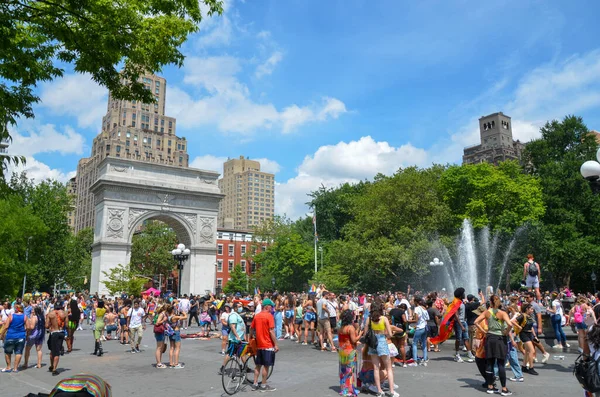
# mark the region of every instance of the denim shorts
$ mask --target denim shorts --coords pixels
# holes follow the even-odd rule
[[[386,336],[383,334],[375,334],[377,338],[378,343],[376,349],[369,348],[369,352],[368,350],[369,355],[385,356],[389,356],[391,354],[390,353],[386,339]]]
[[[169,336],[169,340],[172,342],[181,342],[181,337],[180,332],[179,330],[175,330],[173,335]]]
[[[4,343],[4,350],[5,354],[12,355],[10,354],[22,355],[25,344],[25,338],[21,338],[23,339],[6,339]]]
[[[464,341],[469,340],[468,330],[468,326],[466,321],[462,321],[464,322],[461,322],[464,328],[464,332],[461,328],[460,324],[457,322],[455,322],[454,327],[455,339],[459,341]]]
[[[586,324],[584,323],[586,322],[581,322],[583,323],[575,323],[575,328],[578,330],[586,330],[588,328]]]
[[[165,338],[165,337],[164,333],[154,333],[155,338],[156,342],[164,342]]]

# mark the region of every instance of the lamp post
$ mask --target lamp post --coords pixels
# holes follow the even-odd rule
[[[445,264],[437,258],[434,258],[433,261],[432,261],[428,264],[433,267],[439,266],[443,266]]]
[[[593,280],[594,293],[595,295],[596,291],[596,286],[597,276],[594,271],[592,271],[591,276],[590,275],[592,282]]]
[[[600,162],[600,148],[595,155],[598,161],[590,160],[583,163],[580,168],[580,172],[584,179],[586,179],[590,184],[591,189],[594,194],[600,194]]]
[[[324,247],[320,246],[318,248],[319,253],[320,251],[321,261],[321,272],[323,269],[323,248]]]
[[[176,249],[172,250],[172,254],[174,259],[178,261],[178,297],[182,296],[181,295],[181,286],[183,266],[184,261],[188,259],[190,254],[190,250],[186,248],[184,244],[180,243]]]

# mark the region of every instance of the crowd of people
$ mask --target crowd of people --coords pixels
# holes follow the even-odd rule
[[[542,314],[548,314],[556,339],[551,348],[558,351],[569,348],[563,327],[574,327],[579,350],[597,359],[600,355],[600,327],[595,324],[600,317],[600,295],[585,294],[574,296],[567,288],[542,294],[532,281],[529,291],[468,294],[460,287],[450,296],[445,290],[426,293],[412,290],[372,294],[362,293],[335,294],[322,285],[304,293],[268,293],[243,296],[239,293],[232,295],[176,296],[155,297],[151,296],[107,298],[84,294],[72,294],[54,298],[48,296],[5,302],[0,308],[0,337],[4,342],[6,365],[1,371],[16,373],[29,366],[30,351],[35,348],[38,368],[42,367],[42,348],[46,339],[51,358],[49,370],[57,376],[60,357],[73,351],[76,333],[87,325],[94,333],[94,355],[103,356],[103,342],[113,339],[129,347],[131,354],[140,353],[140,344],[147,325],[151,327],[156,341],[155,364],[156,369],[181,369],[185,367],[179,360],[182,338],[221,338],[220,352],[224,357],[218,373],[222,372],[229,359],[248,343],[254,344],[256,364],[253,388],[262,391],[276,390],[268,383],[268,372],[283,341],[313,347],[320,351],[338,353],[340,394],[344,396],[357,396],[361,390],[380,396],[389,395],[397,397],[393,368],[426,367],[430,362],[430,354],[451,355],[456,363],[474,362],[484,379],[482,386],[488,394],[512,395],[506,380],[521,384],[529,376],[538,376],[537,366],[548,361],[550,354],[540,340],[543,333]],[[573,297],[574,303],[567,312],[563,305],[564,299]],[[169,365],[161,359],[169,347]],[[184,332],[195,323],[199,332]],[[507,377],[506,368],[510,368],[513,376]],[[447,342],[453,335],[454,343]],[[538,365],[538,350],[541,354]]]

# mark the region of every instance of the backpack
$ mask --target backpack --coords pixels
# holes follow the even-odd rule
[[[575,361],[573,373],[576,378],[584,390],[594,393],[600,391],[600,374],[599,372],[600,358],[595,360],[584,360],[584,356],[582,353]]]
[[[533,277],[537,277],[538,275],[538,266],[537,262],[529,262],[528,268],[528,272],[529,276]]]
[[[583,315],[581,310],[581,306],[576,306],[574,314],[574,321],[576,324],[580,324],[583,323]]]

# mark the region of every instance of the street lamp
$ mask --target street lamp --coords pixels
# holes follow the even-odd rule
[[[434,260],[428,264],[433,267],[438,266],[442,266],[445,264],[437,258],[432,259]]]
[[[323,264],[323,248],[324,247],[320,246],[318,248],[319,253],[320,251],[321,261],[321,270],[322,272]]]
[[[591,276],[590,275],[592,282],[593,280],[594,290],[594,295],[596,292],[596,285],[597,277],[594,271],[592,271]]]
[[[181,295],[181,285],[183,266],[184,261],[188,259],[190,254],[190,250],[186,248],[184,244],[180,243],[176,249],[172,250],[172,254],[174,259],[178,261],[178,297],[182,296]]]
[[[583,163],[580,168],[580,173],[590,184],[591,189],[594,194],[600,194],[600,149],[597,150],[596,157],[598,161],[591,160]]]

